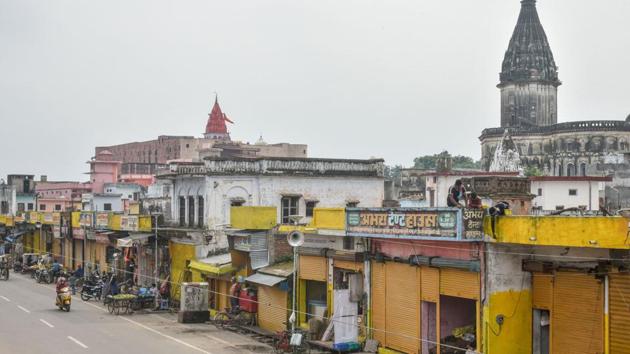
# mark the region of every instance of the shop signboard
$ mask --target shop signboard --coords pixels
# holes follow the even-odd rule
[[[79,222],[80,226],[85,227],[92,227],[93,225],[93,214],[90,212],[81,212]]]
[[[22,215],[17,215],[14,217],[14,221],[16,224],[19,223],[23,223],[25,220],[26,219],[25,216],[21,214]]]
[[[97,213],[96,216],[96,228],[99,229],[104,229],[108,228],[109,224],[109,213]]]
[[[107,233],[98,233],[98,231],[95,235],[95,241],[98,243],[104,244],[108,244],[110,243],[109,238]]]
[[[39,222],[39,215],[37,212],[33,211],[27,214],[27,220],[28,222],[33,224]]]
[[[483,225],[484,209],[464,209],[462,212],[464,239],[481,239],[483,236]]]
[[[61,221],[61,213],[52,213],[52,223],[55,225],[60,225]]]
[[[73,228],[72,233],[74,239],[83,240],[85,235],[85,233],[84,229],[78,228]]]
[[[43,213],[42,222],[44,224],[53,224],[53,213]]]
[[[121,230],[128,231],[138,231],[138,217],[136,216],[121,216],[120,223]]]
[[[462,240],[462,218],[463,210],[455,208],[348,208],[346,212],[346,233],[350,236],[386,238],[421,239],[433,239]],[[471,215],[471,239],[477,229],[473,228],[476,212]]]

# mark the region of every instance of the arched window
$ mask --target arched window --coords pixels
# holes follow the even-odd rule
[[[580,166],[580,175],[582,176],[586,176],[586,165],[585,163],[581,163]]]
[[[573,176],[575,175],[574,170],[574,165],[572,164],[568,164],[567,167],[566,175],[569,176]]]

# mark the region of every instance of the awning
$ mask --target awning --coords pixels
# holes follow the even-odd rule
[[[285,280],[286,280],[286,278],[269,275],[261,273],[256,273],[244,279],[248,282],[268,286],[274,286],[280,283]]]
[[[190,270],[196,270],[202,273],[217,275],[222,275],[230,273],[236,270],[231,263],[231,259],[225,255],[216,256],[198,260],[191,260],[189,266]],[[227,263],[224,261],[228,259]]]
[[[6,236],[5,239],[8,242],[13,242],[26,233],[26,231],[18,231]]]
[[[121,247],[124,248],[128,247],[132,247],[134,243],[146,243],[147,239],[152,236],[154,236],[153,234],[147,233],[134,233],[127,237],[123,238],[117,240],[117,247]]]

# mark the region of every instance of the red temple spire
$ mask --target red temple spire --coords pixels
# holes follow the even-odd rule
[[[227,129],[226,122],[233,123],[221,109],[218,103],[218,96],[215,96],[215,102],[212,109],[207,122],[205,133],[205,138],[224,139],[229,139],[229,134]]]

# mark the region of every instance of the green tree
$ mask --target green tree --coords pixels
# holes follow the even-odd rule
[[[438,154],[429,155],[425,155],[414,158],[414,167],[421,169],[436,169],[436,162],[438,158],[448,155],[448,151],[444,151]],[[452,157],[453,163],[453,168],[466,169],[479,169],[481,165],[480,161],[476,161],[470,157],[461,155],[457,155]]]
[[[543,175],[542,171],[535,166],[528,166],[525,170],[524,172],[525,176],[529,177],[536,176],[541,176]]]

